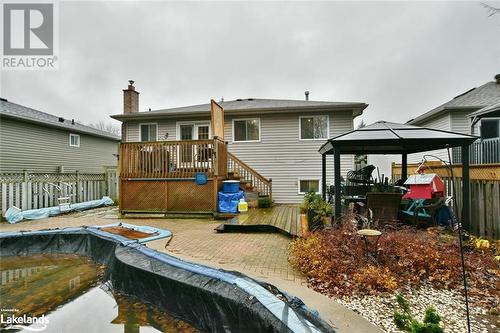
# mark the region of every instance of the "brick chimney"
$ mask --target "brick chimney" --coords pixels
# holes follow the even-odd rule
[[[134,81],[129,79],[129,83],[128,88],[123,90],[123,97],[124,95],[123,104],[123,113],[126,114],[135,113],[139,112],[139,92],[136,91],[134,85],[133,87]]]

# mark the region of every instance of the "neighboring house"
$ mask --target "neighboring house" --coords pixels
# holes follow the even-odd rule
[[[311,190],[319,192],[321,188],[321,157],[317,151],[326,139],[353,130],[353,119],[361,114],[368,104],[363,103],[309,101],[306,93],[306,100],[287,100],[250,98],[219,102],[224,109],[224,140],[228,142],[228,151],[265,178],[272,179],[272,197],[276,203],[297,203],[302,201],[303,194]],[[212,138],[210,118],[210,104],[197,105],[143,112],[138,112],[138,93],[132,83],[124,92],[124,113],[111,117],[123,122],[122,129],[122,142],[131,142],[185,140],[202,140]],[[353,168],[353,158],[347,156],[342,161],[342,174]],[[328,179],[333,179],[333,161],[328,168]]]
[[[500,118],[498,113],[498,105],[500,102],[500,74],[496,74],[495,81],[488,82],[479,87],[471,89],[457,96],[451,100],[407,122],[408,124],[439,129],[444,130],[476,135],[481,137],[481,141],[477,141],[474,145],[472,163],[500,163],[500,140],[499,136],[500,128]],[[445,150],[428,152],[448,161],[448,156]],[[423,155],[419,155],[410,155],[409,160],[413,162],[418,162]],[[454,163],[460,163],[460,155],[456,150],[452,158]],[[474,114],[481,116],[474,118]]]
[[[73,172],[77,171],[91,173],[102,173],[105,166],[117,166],[117,160],[118,144],[121,138],[112,134],[59,117],[10,102],[5,99],[0,98],[0,173],[18,173],[23,171],[48,173],[63,172]]]
[[[472,163],[482,164],[483,163],[500,163],[500,103],[497,103],[474,112],[468,115],[471,123],[472,134],[480,136],[481,140],[475,142],[473,150],[474,153]]]

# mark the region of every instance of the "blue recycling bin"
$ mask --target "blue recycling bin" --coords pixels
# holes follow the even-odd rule
[[[218,192],[218,211],[221,213],[237,213],[238,211],[238,204],[240,200],[240,199],[244,198],[244,192],[242,191],[237,191],[239,192],[232,193]]]
[[[225,180],[227,181],[223,181],[223,187],[222,192],[227,193],[235,193],[239,191],[240,189],[240,182],[236,180]]]

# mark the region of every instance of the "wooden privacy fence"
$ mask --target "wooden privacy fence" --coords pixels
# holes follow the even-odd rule
[[[118,189],[117,172],[116,167],[106,167],[104,173],[32,173],[28,172],[16,173],[0,173],[0,195],[1,211],[3,215],[9,207],[15,206],[23,210],[49,207],[58,205],[58,198],[68,197],[71,203],[82,202],[92,200],[99,199],[106,195],[115,198],[118,196]]]
[[[471,221],[470,230],[474,235],[494,239],[500,239],[500,164],[483,164],[481,165],[471,165],[470,172]],[[445,165],[430,164],[428,172],[432,172],[437,174],[444,180],[447,196],[453,196],[456,200],[457,205],[456,210],[460,215],[462,207],[462,169],[461,165],[454,165],[453,167],[455,178],[455,193],[453,193],[453,185],[449,170]],[[393,179],[399,179],[401,176],[401,166],[393,163],[392,172]],[[418,166],[417,164],[410,164],[408,167],[408,175],[412,175]]]

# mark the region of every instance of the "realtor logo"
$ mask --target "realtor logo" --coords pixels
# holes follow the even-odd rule
[[[55,9],[56,7],[54,3],[3,3],[3,50],[2,69],[54,69],[57,60],[56,51],[56,32]]]

